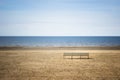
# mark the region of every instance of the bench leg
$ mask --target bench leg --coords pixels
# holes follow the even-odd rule
[[[80,58],[81,60],[81,55]]]

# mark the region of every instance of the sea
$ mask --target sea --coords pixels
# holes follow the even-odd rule
[[[1,36],[0,39],[0,47],[8,47],[15,46],[19,46],[28,47],[26,46],[33,47],[74,47],[89,46],[120,46],[120,36],[113,36],[115,37],[111,36]]]

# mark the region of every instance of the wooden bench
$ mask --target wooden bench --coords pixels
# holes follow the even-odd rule
[[[87,56],[87,59],[89,59],[89,53],[64,53],[63,56],[65,59],[65,56],[71,56],[71,59],[73,59],[73,56],[80,56],[80,60],[81,58],[81,56]]]

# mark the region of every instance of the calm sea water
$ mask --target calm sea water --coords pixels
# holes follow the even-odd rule
[[[0,37],[0,46],[33,46],[31,47],[40,46],[44,47],[47,46],[59,47],[62,46],[69,46],[67,47],[72,46],[78,46],[76,47],[81,46],[120,46],[120,37]]]

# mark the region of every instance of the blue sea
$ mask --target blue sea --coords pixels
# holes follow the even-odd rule
[[[1,37],[0,38],[0,46],[4,47],[7,46],[23,46],[27,47],[25,46],[38,47],[52,47],[50,46],[55,47],[77,47],[81,46],[79,47],[84,46],[120,46],[120,37],[96,37],[98,36],[94,37],[88,37],[86,36],[87,37],[83,36],[85,37],[81,36],[83,37],[79,36],[73,36],[75,37],[71,36],[72,37],[68,36],[63,37],[61,36],[62,37],[54,36],[56,37],[39,36],[40,37],[34,36],[35,37],[31,36],[19,37],[16,36],[12,37],[3,36]]]

